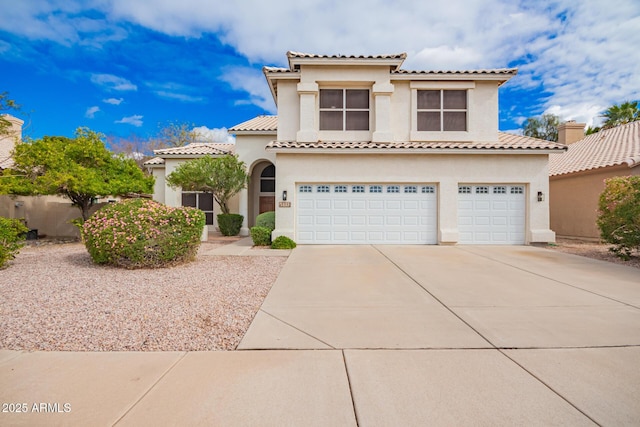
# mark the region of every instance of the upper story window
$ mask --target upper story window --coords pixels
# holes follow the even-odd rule
[[[417,90],[417,131],[467,131],[467,90]]]
[[[324,131],[369,131],[369,90],[365,89],[319,89],[319,105],[320,111],[319,130]]]

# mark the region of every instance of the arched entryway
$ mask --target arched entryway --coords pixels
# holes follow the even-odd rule
[[[275,200],[276,176],[275,165],[268,161],[261,161],[253,167],[249,188],[249,216],[248,221],[249,227],[255,226],[255,217],[261,213],[275,210]]]

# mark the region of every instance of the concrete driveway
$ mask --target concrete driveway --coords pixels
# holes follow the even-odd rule
[[[341,349],[357,421],[363,425],[640,425],[640,270],[533,247],[503,246],[302,246],[293,252],[238,349]]]
[[[277,426],[288,425],[321,426],[583,425],[640,426],[640,270],[532,247],[303,246],[294,250],[237,351],[225,352],[29,352],[0,350],[0,425],[111,425],[122,426],[173,425]],[[237,255],[250,255],[252,251],[239,248]]]

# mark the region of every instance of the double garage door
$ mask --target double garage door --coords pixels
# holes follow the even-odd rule
[[[389,184],[328,184],[303,184],[297,186],[297,209],[296,213],[297,241],[304,244],[437,244],[438,202],[436,185],[407,183]],[[460,185],[458,189],[458,216],[459,244],[525,244],[525,198],[524,185]]]
[[[427,184],[311,184],[297,186],[297,239],[298,243],[317,244],[368,244],[372,243],[385,244],[435,244],[437,240],[437,203],[436,186]]]

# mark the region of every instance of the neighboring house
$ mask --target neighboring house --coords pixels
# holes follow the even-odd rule
[[[550,214],[551,226],[559,236],[586,239],[599,239],[600,233],[596,224],[599,198],[604,188],[604,179],[619,176],[640,175],[640,120],[603,131],[584,137],[584,124],[570,122],[562,124],[559,128],[559,141],[568,144],[567,154],[560,156],[552,156],[550,163]]]
[[[278,116],[260,116],[228,129],[236,135],[235,153],[247,164],[251,179],[250,187],[238,195],[238,212],[246,217],[242,232],[247,234],[258,213],[276,208],[276,226],[273,237],[284,235],[304,244],[369,244],[523,244],[554,241],[555,235],[549,226],[548,183],[549,154],[565,152],[565,145],[498,132],[498,88],[517,73],[516,69],[456,71],[409,71],[400,69],[406,54],[365,56],[319,55],[288,52],[289,68],[264,67],[264,73],[278,109]],[[157,158],[147,163],[156,177],[155,199],[174,206],[184,203],[181,194],[164,185],[164,178],[180,161],[212,152],[215,156],[232,150],[217,144],[192,144],[175,151],[157,150]]]
[[[76,227],[68,222],[81,216],[80,211],[71,204],[70,200],[60,196],[14,196],[0,195],[0,217],[23,219],[29,228],[37,231],[38,236],[61,237],[79,237],[79,233]],[[3,116],[12,123],[12,127],[7,135],[0,137],[0,170],[10,168],[13,164],[11,153],[16,144],[21,142],[23,121],[10,115]],[[92,212],[96,210],[102,204],[92,207]]]

